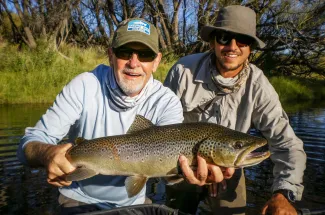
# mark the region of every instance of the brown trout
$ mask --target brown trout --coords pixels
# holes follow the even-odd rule
[[[252,152],[256,149],[267,144],[266,139],[249,135],[241,132],[235,131],[219,125],[201,122],[197,123],[185,123],[162,126],[155,126],[148,120],[142,116],[137,115],[133,123],[126,134],[99,138],[88,140],[77,138],[76,143],[66,154],[67,159],[76,167],[75,171],[66,176],[68,181],[77,181],[92,177],[98,174],[109,175],[117,175],[128,176],[125,182],[126,189],[129,197],[134,196],[140,192],[148,179],[152,177],[181,178],[177,167],[179,155],[185,155],[189,161],[194,167],[196,162],[196,155],[199,154],[209,163],[224,167],[233,167],[237,168],[255,165],[259,163],[270,156],[270,152]]]

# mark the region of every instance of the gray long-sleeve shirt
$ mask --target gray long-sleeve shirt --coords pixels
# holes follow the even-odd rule
[[[248,133],[252,125],[261,132],[268,142],[271,153],[271,158],[275,165],[273,170],[274,180],[272,190],[285,189],[292,190],[297,200],[301,200],[303,189],[302,181],[306,162],[306,155],[303,149],[303,143],[295,134],[283,109],[279,100],[278,95],[261,70],[252,64],[249,65],[250,69],[246,83],[242,85],[238,92],[226,94],[219,94],[217,89],[211,78],[211,74],[210,53],[203,53],[186,56],[180,59],[170,70],[163,84],[173,90],[180,99],[183,107],[185,121],[189,122],[198,121],[204,121],[216,123],[241,132]]]

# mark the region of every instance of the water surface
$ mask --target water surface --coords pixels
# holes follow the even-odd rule
[[[49,105],[12,105],[8,106],[0,106],[0,214],[52,214],[56,211],[57,205],[57,197],[58,193],[56,188],[51,186],[46,183],[46,175],[43,170],[27,168],[22,165],[16,158],[16,151],[18,143],[24,132],[25,127],[30,126],[34,126],[37,121],[46,110]],[[311,209],[325,206],[325,105],[320,104],[304,107],[297,105],[298,109],[292,109],[293,105],[291,104],[284,108],[289,111],[290,122],[296,133],[304,142],[304,147],[308,157],[307,166],[304,178],[304,183],[305,189],[302,201],[297,203],[297,206]],[[271,161],[267,160],[257,166],[245,168],[247,188],[247,214],[258,214],[261,208],[270,196],[270,189],[272,181],[272,169],[273,165]],[[160,203],[164,203],[164,188],[162,183],[148,183],[148,195],[152,198],[154,202]]]

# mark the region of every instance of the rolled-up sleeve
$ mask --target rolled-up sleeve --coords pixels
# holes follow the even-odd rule
[[[76,121],[79,117],[82,110],[83,93],[84,89],[82,80],[84,75],[79,75],[66,85],[57,97],[54,103],[46,112],[36,124],[34,127],[26,127],[25,134],[21,140],[17,152],[18,160],[27,165],[28,164],[24,153],[24,149],[29,142],[36,141],[52,144],[56,144],[65,137],[68,132],[70,128]]]
[[[256,92],[256,107],[254,108],[254,112],[252,116],[252,120],[255,127],[262,132],[263,136],[268,140],[272,160],[275,165],[273,170],[274,180],[272,190],[273,191],[280,189],[288,189],[293,191],[297,200],[301,199],[303,190],[304,188],[302,184],[304,171],[306,167],[306,155],[303,148],[303,143],[295,134],[289,123],[289,120],[281,105],[277,94],[272,87],[266,90],[261,90]]]

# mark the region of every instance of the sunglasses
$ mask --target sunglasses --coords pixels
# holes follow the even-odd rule
[[[216,42],[220,44],[221,45],[228,45],[231,43],[232,39],[235,39],[238,47],[241,48],[249,46],[253,44],[253,39],[247,36],[242,35],[238,34],[234,34],[226,32],[219,32],[215,34],[215,36]]]
[[[125,47],[121,47],[119,48],[113,48],[113,51],[114,53],[117,58],[125,60],[129,60],[132,56],[132,54],[136,54],[140,62],[152,62],[157,56],[158,55],[151,50],[137,50]]]

